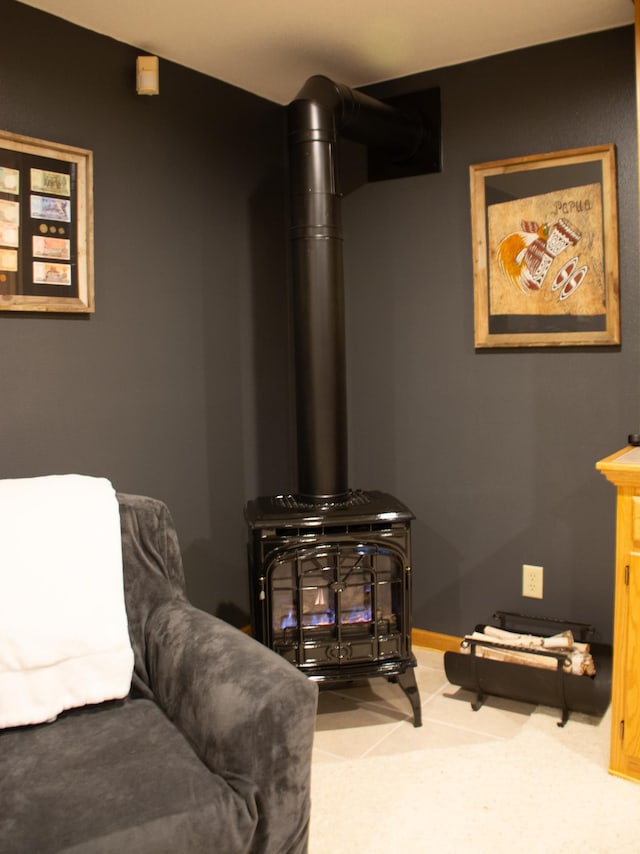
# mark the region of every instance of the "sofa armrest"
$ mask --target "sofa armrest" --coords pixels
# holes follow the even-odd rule
[[[260,818],[252,851],[267,854],[299,854],[306,851],[309,819],[311,755],[317,702],[317,687],[289,663],[267,648],[228,624],[180,599],[160,604],[152,613],[146,627],[147,664],[152,689],[159,705],[190,741],[200,757],[212,771],[223,775],[227,772],[251,780],[257,787],[257,799]]]

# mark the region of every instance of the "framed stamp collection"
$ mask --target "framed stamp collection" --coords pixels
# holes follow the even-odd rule
[[[94,309],[93,253],[93,167],[91,151],[0,131],[0,311],[57,312],[92,313]]]
[[[617,206],[615,150],[612,144],[472,165],[470,169],[475,312],[473,316],[476,348],[590,345],[618,345],[620,339]]]

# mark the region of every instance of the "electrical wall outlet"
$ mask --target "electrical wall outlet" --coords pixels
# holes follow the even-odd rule
[[[543,567],[539,566],[524,564],[522,568],[522,593],[523,597],[543,599]]]

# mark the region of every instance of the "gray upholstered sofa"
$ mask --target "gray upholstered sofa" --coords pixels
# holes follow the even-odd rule
[[[149,498],[119,495],[127,617],[136,666],[128,698],[65,712],[52,723],[6,729],[0,732],[0,851],[4,854],[43,854],[47,852],[141,854],[188,854],[194,852],[297,854],[307,849],[311,752],[318,689],[287,662],[236,629],[187,603],[177,535],[165,504]]]

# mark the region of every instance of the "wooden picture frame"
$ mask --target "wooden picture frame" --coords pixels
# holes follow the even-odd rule
[[[0,131],[0,311],[93,313],[94,309],[93,237],[93,172],[92,151]]]
[[[620,339],[617,205],[615,150],[612,144],[472,165],[470,171],[475,313],[474,322],[476,348],[599,345],[619,345]]]

